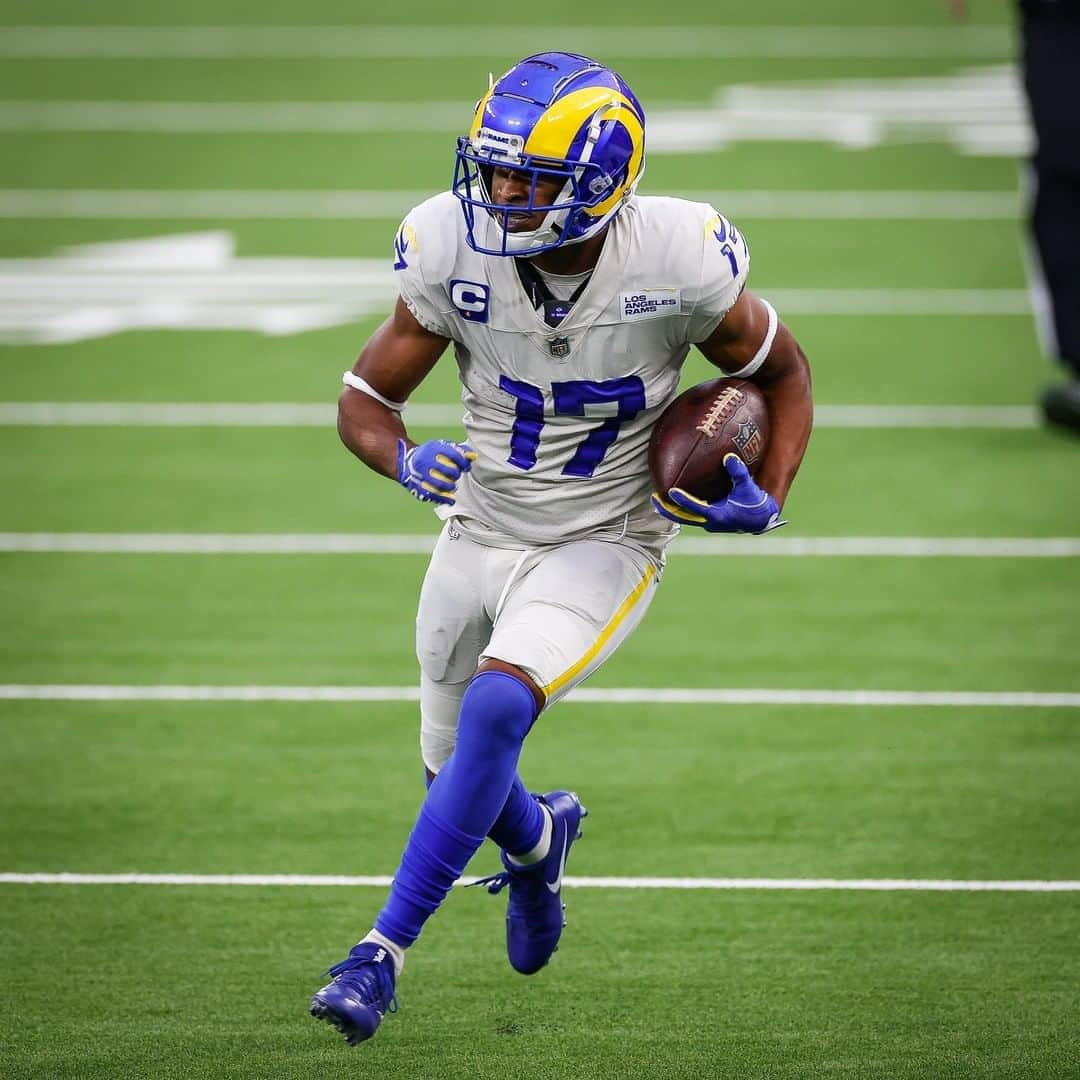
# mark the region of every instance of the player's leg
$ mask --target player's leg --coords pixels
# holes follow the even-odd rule
[[[481,628],[482,641],[471,633],[464,642],[456,632],[443,632],[447,625],[446,610],[457,611],[455,597],[442,598],[441,591],[424,588],[417,630],[417,651],[420,662],[421,752],[429,786],[446,764],[455,748],[463,699],[477,668],[482,644],[486,644],[491,630],[491,623],[488,619]],[[532,858],[535,847],[550,831],[549,819],[539,811],[535,800],[515,771],[508,797],[487,835],[499,846],[526,859]],[[507,580],[521,561],[515,553],[512,562],[505,552],[488,561],[485,593],[488,606],[493,613]],[[503,669],[530,685],[531,679],[524,673],[507,665]],[[500,662],[492,661],[482,666],[486,671],[498,668]],[[534,688],[539,708],[544,700]]]
[[[421,747],[427,783],[431,784],[454,750],[462,701],[471,679],[455,684],[436,683],[422,672],[421,679]],[[544,822],[536,814],[533,796],[528,792],[519,775],[515,774],[508,797],[488,835],[499,847],[526,856],[538,843],[544,830]]]
[[[482,547],[445,533],[438,543],[422,590],[418,628],[418,652],[424,673],[422,743],[426,766],[435,775],[408,841],[387,900],[370,934],[352,950],[348,959],[331,970],[335,980],[317,993],[312,1003],[312,1013],[336,1025],[351,1043],[371,1037],[392,1002],[394,981],[404,962],[404,951],[416,940],[426,919],[436,910],[508,803],[514,786],[521,788],[538,833],[542,826],[542,812],[515,778],[520,747],[544,699],[527,674],[511,671],[483,671],[470,680],[461,697],[455,732],[446,707],[453,704],[463,674],[472,668],[490,629],[483,605],[484,586],[505,562],[504,577],[517,554]]]
[[[1080,141],[1076,139],[1075,102],[1080,94],[1080,24],[1039,11],[1027,11],[1023,17],[1025,84],[1037,141],[1030,178],[1032,200],[1030,222],[1033,245],[1031,282],[1037,325],[1045,352],[1064,363],[1070,380],[1047,389],[1041,403],[1047,421],[1080,430]]]
[[[459,682],[438,682],[422,671],[420,692],[421,704],[421,749],[428,786],[446,763],[455,747],[462,700],[472,678]],[[523,783],[519,774],[515,774],[508,797],[487,836],[500,847],[527,861],[536,858],[537,845],[550,833],[549,817],[538,813],[535,800]],[[492,669],[497,662],[485,663],[485,669]],[[529,678],[520,672],[519,677]]]
[[[528,797],[516,774],[522,744],[544,700],[529,675],[506,664],[480,670],[469,682],[461,701],[453,750],[433,779],[404,852],[387,901],[368,940],[386,946],[395,956],[414,942],[428,917],[436,910],[496,822],[512,818],[522,831],[538,835],[543,827],[542,809]],[[514,787],[519,788],[518,798],[510,798]]]
[[[485,549],[460,538],[453,538],[446,528],[437,543],[423,583],[418,618],[418,653],[423,674],[421,688],[421,745],[425,763],[438,770],[450,756],[456,736],[457,714],[469,677],[473,674],[480,650],[490,635],[490,621],[484,612],[482,578],[485,568]],[[385,1012],[395,1007],[394,988],[404,962],[404,951],[419,931],[419,925],[384,933],[377,928],[354,947],[344,961],[329,970],[334,980],[314,995],[310,1012],[338,1028],[352,1044],[373,1036]],[[414,881],[424,868],[412,857],[404,879],[407,890],[429,893],[434,903],[440,898],[440,885]],[[452,826],[444,838],[436,825],[433,856],[438,861],[442,846],[460,849],[461,841]],[[449,858],[456,860],[461,852],[452,850]],[[447,875],[435,873],[437,883]]]
[[[529,674],[545,694],[546,707],[550,707],[597,670],[636,629],[652,601],[661,574],[656,561],[632,544],[594,540],[583,540],[561,545],[538,555],[524,574],[511,584],[487,645],[483,648],[483,662],[495,659],[514,665]]]
[[[1064,363],[1069,377],[1067,381],[1048,387],[1042,395],[1041,404],[1045,418],[1051,423],[1080,430],[1080,167],[1075,175],[1045,168],[1038,171],[1037,189],[1032,217],[1032,224],[1044,292],[1035,294],[1042,302],[1044,316],[1039,323],[1044,350]]]
[[[528,673],[543,691],[549,704],[568,692],[601,665],[640,622],[655,592],[656,566],[638,550],[627,545],[584,541],[565,545],[536,556],[508,588],[482,665],[512,666]],[[560,890],[563,868],[585,812],[576,794],[561,789],[536,797],[546,814],[545,831],[529,851],[502,843],[505,872],[489,880],[492,893],[510,885],[507,913],[507,950],[511,965],[522,974],[533,974],[546,964],[557,947],[565,923]]]

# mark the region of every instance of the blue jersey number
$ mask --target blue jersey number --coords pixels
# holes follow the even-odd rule
[[[573,381],[552,383],[554,415],[586,417],[588,405],[614,406],[614,414],[599,419],[598,426],[590,430],[562,470],[563,475],[591,477],[617,437],[622,422],[631,419],[646,408],[645,386],[639,376],[626,376],[616,379],[600,381]],[[511,433],[509,463],[526,471],[535,466],[544,419],[544,395],[541,389],[528,383],[500,376],[500,388],[516,398],[515,419]]]

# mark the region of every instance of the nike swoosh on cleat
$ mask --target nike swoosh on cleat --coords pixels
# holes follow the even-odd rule
[[[562,850],[558,871],[554,882],[550,882],[545,879],[545,883],[549,891],[554,894],[558,893],[561,887],[561,884],[567,851],[567,845],[568,833],[564,831]]]

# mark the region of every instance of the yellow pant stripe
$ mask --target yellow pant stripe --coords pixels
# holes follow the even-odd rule
[[[640,582],[624,601],[590,648],[578,661],[562,674],[541,689],[547,698],[555,693],[579,674],[594,660],[644,593],[655,576],[655,567],[650,564]]]

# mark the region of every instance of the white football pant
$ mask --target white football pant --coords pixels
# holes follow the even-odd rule
[[[545,693],[548,707],[593,673],[637,627],[650,604],[661,572],[657,562],[626,541],[588,539],[552,546],[522,550],[486,546],[468,538],[449,521],[438,540],[422,586],[417,617],[416,648],[421,670],[421,752],[427,769],[437,773],[454,749],[461,698],[481,659],[499,659],[523,669]]]

